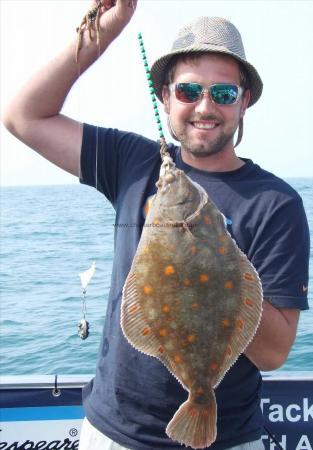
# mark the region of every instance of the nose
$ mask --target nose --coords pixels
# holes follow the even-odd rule
[[[208,92],[204,92],[201,98],[197,103],[195,107],[195,111],[203,115],[208,114],[211,112],[216,111],[216,106],[214,102],[212,100]]]

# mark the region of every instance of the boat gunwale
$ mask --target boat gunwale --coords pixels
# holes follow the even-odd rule
[[[61,389],[68,388],[82,388],[95,376],[92,374],[78,375],[10,375],[0,376],[0,390],[11,389],[36,389],[40,388],[47,389],[52,389],[56,387]],[[262,378],[265,383],[270,382],[290,382],[294,381],[309,382],[313,382],[313,371],[292,371],[288,372],[284,371],[280,372],[273,371],[275,372],[261,372]]]

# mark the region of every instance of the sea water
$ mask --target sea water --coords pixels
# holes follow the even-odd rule
[[[77,185],[60,186],[6,187],[1,189],[1,286],[0,323],[0,374],[11,375],[42,374],[94,374],[99,343],[106,312],[113,256],[114,212],[108,201],[94,189]],[[313,309],[301,312],[296,342],[282,370],[313,371],[312,343],[313,339]],[[87,289],[87,317],[90,323],[90,337],[83,342],[77,335],[77,325],[82,316],[82,293],[79,274],[89,268],[94,260],[96,264],[96,272]],[[289,183],[297,190],[303,199],[312,238],[313,234],[313,179],[287,179]],[[311,308],[313,308],[313,254],[311,249],[309,293]]]

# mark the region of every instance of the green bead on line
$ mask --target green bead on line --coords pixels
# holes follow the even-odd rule
[[[152,79],[151,72],[148,63],[145,51],[141,33],[138,33],[138,37],[140,46],[140,50],[142,55],[142,59],[144,64],[146,75],[146,77],[148,81],[149,90],[151,97],[151,98],[153,105],[155,118],[158,128],[160,138],[164,139],[164,136],[160,117],[158,109],[157,98],[156,100],[154,85]]]

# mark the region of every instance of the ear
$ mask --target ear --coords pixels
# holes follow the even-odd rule
[[[244,116],[249,103],[251,95],[249,89],[247,89],[244,93],[242,100],[242,102],[240,114],[240,118],[243,118]]]
[[[163,85],[162,90],[162,95],[164,107],[164,110],[166,114],[170,114],[170,93],[169,89],[167,85]]]

